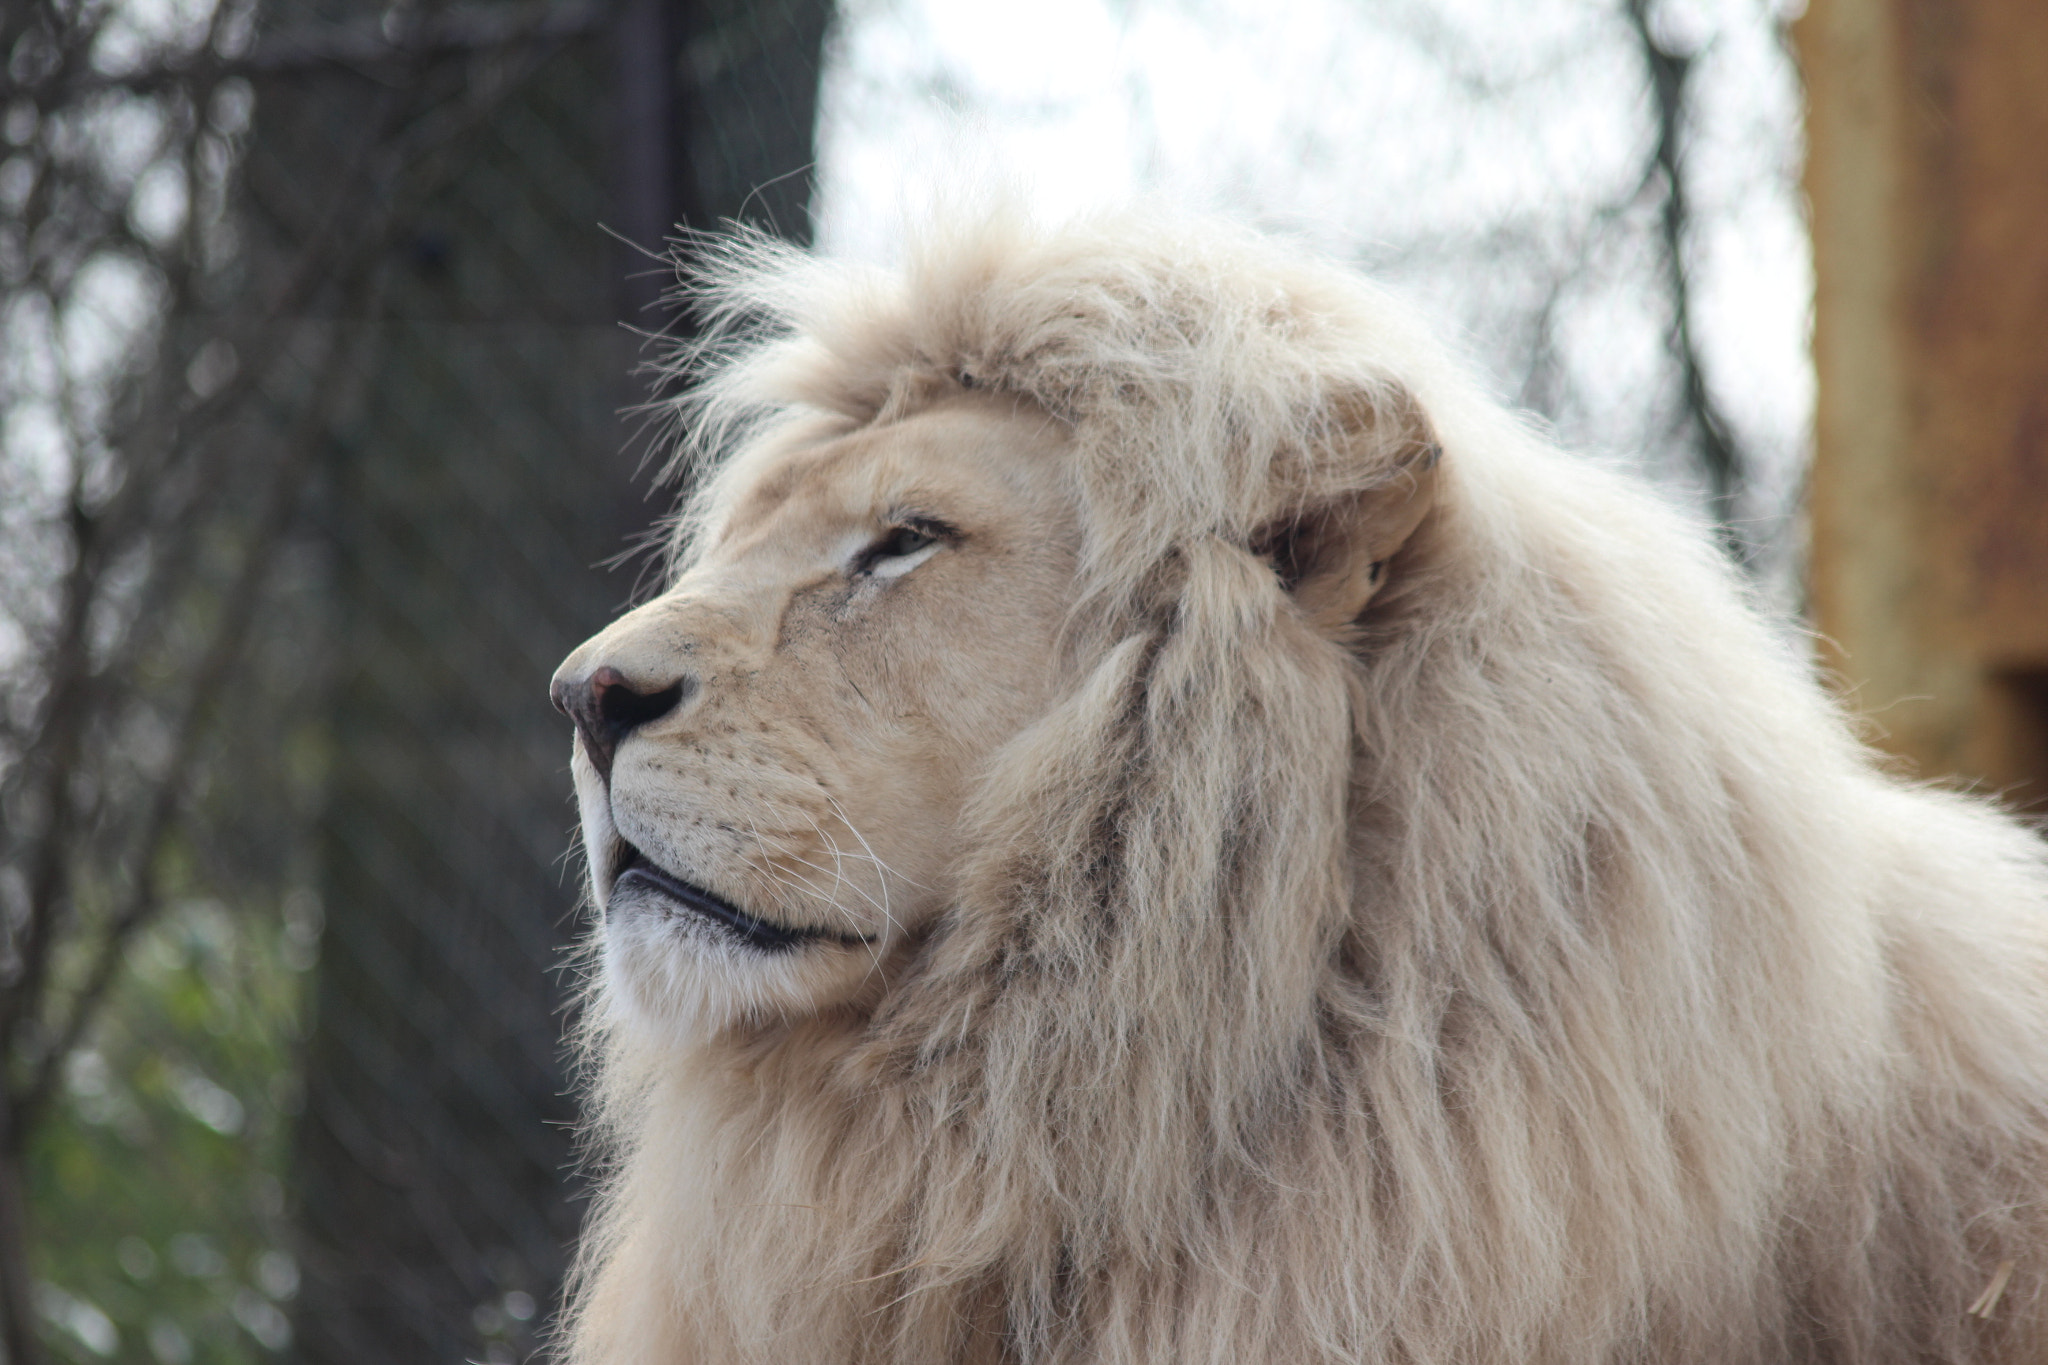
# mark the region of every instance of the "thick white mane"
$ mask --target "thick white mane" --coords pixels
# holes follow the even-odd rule
[[[589,1245],[570,1357],[583,1365],[688,1361],[2018,1361],[2041,1342],[2048,1249],[2048,876],[2039,839],[1983,804],[1888,777],[1695,527],[1625,479],[1558,452],[1491,401],[1395,304],[1339,266],[1233,229],[1137,215],[1044,232],[1000,215],[934,227],[900,273],[855,270],[754,241],[727,246],[702,285],[723,334],[691,419],[701,476],[685,532],[720,524],[766,453],[900,415],[963,383],[1013,394],[1068,428],[1087,541],[1064,700],[1000,755],[979,788],[961,898],[872,1012],[710,1039],[683,1054],[598,1006],[599,1133],[617,1166]],[[1355,630],[1314,630],[1255,547],[1264,532],[1387,485],[1418,441],[1442,448],[1437,504]],[[1989,1318],[1963,1311],[2013,1261]]]

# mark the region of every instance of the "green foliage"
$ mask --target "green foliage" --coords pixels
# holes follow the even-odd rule
[[[56,1104],[32,1142],[28,1163],[38,1297],[48,1345],[57,1359],[211,1365],[268,1360],[289,1343],[288,1307],[300,1277],[288,1245],[285,1177],[291,1122],[300,1105],[295,1054],[320,927],[319,907],[310,893],[293,892],[281,908],[192,899],[174,904],[137,940],[87,1046],[70,1056]]]

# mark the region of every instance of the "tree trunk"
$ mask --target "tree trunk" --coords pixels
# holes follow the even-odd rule
[[[20,1146],[4,1091],[0,1088],[0,1348],[5,1350],[0,1365],[40,1365],[44,1358],[38,1332],[32,1280],[28,1263],[29,1245]]]
[[[463,147],[461,168],[399,234],[362,399],[333,430],[324,509],[337,623],[330,795],[322,828],[321,887],[325,921],[293,1181],[304,1278],[294,1326],[301,1359],[338,1364],[516,1360],[537,1349],[580,1217],[570,1178],[574,1113],[563,1066],[564,954],[580,931],[566,726],[549,708],[545,687],[556,661],[625,604],[640,569],[600,570],[666,506],[630,493],[629,404],[636,343],[618,319],[649,328],[649,259],[623,261],[601,224],[653,246],[674,222],[705,228],[738,216],[806,235],[811,126],[826,6],[690,8],[627,0],[604,33],[569,40]],[[290,238],[297,186],[331,157],[373,86],[342,72],[264,91],[246,180],[265,230]],[[427,72],[453,89],[474,75]]]
[[[2048,308],[2048,178],[2040,169],[2048,131],[2048,11],[2036,0],[1815,0],[1795,29],[1808,88],[1808,165],[1816,273],[1816,450],[1812,492],[1814,602],[1828,665],[1876,721],[1876,738],[1929,776],[1964,777],[2037,811],[2048,811],[2048,352],[2041,335]]]

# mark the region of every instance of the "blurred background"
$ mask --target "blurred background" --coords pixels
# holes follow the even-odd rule
[[[2048,783],[2048,8],[2023,0],[1483,0],[115,0],[0,0],[0,1349],[6,1362],[510,1362],[541,1350],[581,1211],[563,1037],[579,986],[567,956],[581,929],[564,724],[547,707],[545,681],[562,654],[655,582],[649,545],[674,494],[648,481],[642,337],[690,326],[663,303],[671,232],[738,220],[842,254],[887,260],[907,217],[966,177],[1000,175],[1052,214],[1143,189],[1288,230],[1371,270],[1432,309],[1501,395],[1593,458],[1632,464],[1700,519],[1906,766],[2038,806]]]

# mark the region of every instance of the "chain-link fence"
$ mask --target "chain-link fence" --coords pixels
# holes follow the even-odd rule
[[[542,1347],[581,1212],[563,1040],[577,989],[566,955],[580,932],[565,728],[544,695],[555,662],[631,597],[649,561],[613,562],[668,506],[638,468],[634,328],[673,328],[657,249],[674,228],[745,218],[796,238],[809,235],[813,133],[830,0],[230,0],[174,6],[25,2],[0,8],[0,419],[9,440],[0,461],[0,1055],[0,1279],[8,1360],[441,1362],[525,1359]],[[1189,63],[1185,29],[1230,52],[1296,53],[1260,76],[1296,91],[1280,154],[1207,141],[1189,157],[1268,210],[1305,185],[1432,208],[1400,242],[1358,255],[1426,282],[1500,340],[1495,376],[1572,432],[1603,401],[1623,431],[1775,527],[1796,486],[1715,484],[1716,412],[1682,321],[1699,224],[1676,221],[1692,141],[1680,7],[1633,0],[1571,9],[1548,65],[1466,40],[1502,27],[1480,14],[1444,28],[1429,7],[1332,5],[1274,16],[1254,4],[1122,6],[1126,29]],[[941,105],[1040,136],[1064,107],[1031,89],[995,100],[927,42],[946,6],[864,0],[838,15],[827,125],[844,246],[905,181],[903,126]],[[1546,183],[1502,208],[1441,192],[1487,127],[1560,118],[1585,65],[1629,71],[1618,151],[1584,203]],[[1342,129],[1318,123],[1357,80],[1334,57],[1344,33],[1358,51],[1415,47],[1443,100],[1424,156],[1377,105]],[[1602,299],[1638,302],[1629,382],[1589,388],[1617,356]],[[1127,104],[1158,133],[1171,87],[1136,63]],[[1062,33],[1032,61],[1064,70],[1110,38]],[[1789,134],[1768,144],[1759,175],[1783,177]],[[1175,186],[1165,140],[1137,159]],[[1078,118],[1069,162],[1083,162],[1098,124]]]

